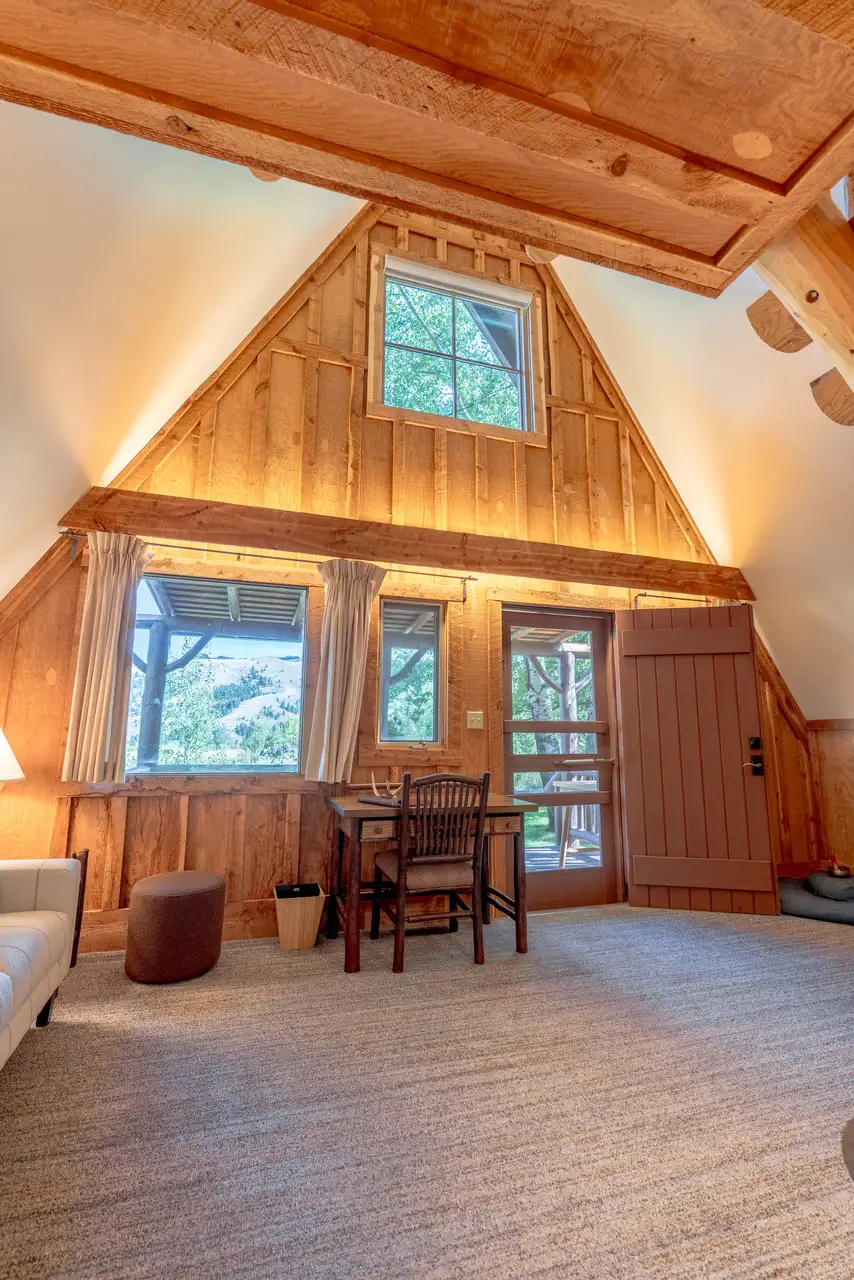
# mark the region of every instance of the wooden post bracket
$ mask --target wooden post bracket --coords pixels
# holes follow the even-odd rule
[[[841,425],[854,426],[854,228],[829,195],[761,255],[755,265],[758,273],[772,288],[747,308],[747,316],[755,332],[768,345],[781,352],[796,353],[816,340],[834,360],[834,367],[810,383],[814,400],[825,415]]]

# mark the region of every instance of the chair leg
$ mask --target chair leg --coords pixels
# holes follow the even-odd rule
[[[396,902],[395,937],[393,971],[399,974],[404,969],[405,921],[406,908],[405,885],[401,884],[398,888]]]
[[[453,891],[448,894],[448,909],[449,913],[457,909],[458,898],[456,893]],[[459,921],[455,918],[450,918],[448,924],[448,932],[453,933],[458,932]]]
[[[379,938],[381,903],[381,896],[382,874],[381,870],[377,866],[374,877],[370,937],[375,940]]]
[[[481,897],[475,884],[472,895],[473,924],[474,964],[484,964],[483,920],[483,914]]]
[[[42,1008],[36,1018],[36,1026],[41,1028],[49,1025],[51,1019],[54,1002],[57,993],[55,991]]]

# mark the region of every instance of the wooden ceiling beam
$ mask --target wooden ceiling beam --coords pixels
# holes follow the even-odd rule
[[[751,600],[755,596],[738,568],[529,541],[326,516],[158,494],[94,487],[63,518],[61,526],[74,532],[111,531],[151,538],[192,540],[210,544],[355,559],[377,559],[386,563],[598,585],[645,588],[718,599]]]
[[[849,387],[854,388],[854,230],[829,195],[806,214],[799,222],[764,251],[756,264],[759,274],[808,334],[824,348]]]
[[[380,0],[87,0],[0,0],[0,97],[277,174],[441,217],[551,253],[569,254],[714,296],[783,228],[791,224],[854,160],[854,53],[746,0],[699,0],[689,42],[677,6],[656,14],[626,0],[576,7],[570,15],[558,0],[438,0],[403,6]],[[702,70],[710,57],[721,63],[713,95]],[[754,127],[758,118],[781,120],[773,139]],[[739,48],[731,68],[720,49]]]
[[[355,98],[338,106],[336,135],[330,138],[328,101],[308,82],[309,97],[294,110],[279,96],[275,112],[269,110],[263,82],[271,77],[248,58],[239,70],[207,52],[213,47],[203,42],[170,40],[163,47],[178,50],[172,70],[164,75],[160,31],[152,31],[153,59],[144,75],[145,59],[133,50],[139,31],[123,29],[121,57],[103,59],[110,68],[119,62],[127,69],[124,76],[86,63],[102,64],[97,39],[83,39],[87,49],[65,48],[67,28],[45,24],[34,49],[21,47],[16,12],[35,4],[37,0],[0,0],[0,98],[330,189],[453,221],[525,244],[595,262],[715,297],[729,281],[730,273],[717,267],[713,255],[678,243],[678,218],[657,205],[634,224],[677,236],[674,242],[642,230],[627,229],[593,217],[589,194],[579,201],[582,213],[548,205],[536,168],[522,152],[524,172],[508,164],[508,144],[494,142],[503,157],[497,167],[503,171],[501,190],[492,185],[484,135],[459,129],[453,139],[434,140],[434,156],[442,154],[442,173],[423,166],[431,148],[419,146],[425,117],[413,115],[402,132],[412,162],[380,154],[368,139],[386,137],[386,116],[380,111],[367,129]],[[622,195],[617,188],[606,203],[616,225],[621,222]],[[83,26],[84,10],[96,8],[81,1],[72,24]],[[364,132],[364,147],[341,140]],[[245,98],[245,111],[234,110],[234,101]],[[200,68],[211,90],[198,85]],[[73,0],[56,0],[57,6],[71,5]],[[16,10],[7,23],[2,16]]]

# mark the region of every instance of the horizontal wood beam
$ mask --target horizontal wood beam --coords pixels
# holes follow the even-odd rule
[[[111,531],[152,538],[191,540],[211,544],[353,559],[376,559],[387,563],[599,585],[644,588],[719,599],[751,600],[756,597],[738,568],[585,548],[288,511],[127,490],[92,487],[62,519],[61,526],[74,532]]]
[[[577,26],[558,5],[492,4],[452,18],[449,0],[429,6],[356,5],[263,0],[230,8],[210,1],[189,6],[170,0],[0,0],[0,97],[298,180],[445,218],[524,243],[547,258],[562,252],[714,296],[782,229],[791,224],[851,163],[854,135],[844,94],[836,111],[824,104],[803,139],[773,139],[791,159],[757,164],[750,149],[771,143],[759,133],[723,137],[746,112],[742,83],[757,77],[770,93],[789,76],[807,96],[811,82],[798,80],[802,66],[819,63],[845,84],[849,56],[821,39],[790,48],[793,22],[754,23],[730,73],[739,91],[704,105],[698,84],[705,61],[742,35],[743,18],[736,0],[699,36],[663,30],[626,6],[599,22],[594,12]],[[592,81],[623,81],[630,115],[594,110],[582,95],[544,83],[593,53],[584,31],[589,20],[599,54],[586,71]],[[655,112],[641,128],[649,97],[643,76],[651,76],[675,109]],[[544,42],[538,62],[519,33],[523,19]],[[441,44],[451,31],[459,56]],[[395,28],[383,34],[383,14]],[[792,117],[804,112],[787,102]]]
[[[634,882],[639,885],[718,889],[763,892],[773,890],[773,875],[770,863],[756,859],[717,859],[698,857],[678,857],[633,855]]]
[[[212,637],[277,640],[301,642],[304,634],[302,627],[289,624],[251,620],[237,621],[222,618],[182,616],[162,616],[138,615],[135,624],[137,629],[146,630],[159,623],[170,635],[196,636],[210,633]]]

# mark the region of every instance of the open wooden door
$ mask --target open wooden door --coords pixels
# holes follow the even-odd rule
[[[616,613],[618,704],[622,749],[623,822],[630,902],[635,905],[717,911],[774,914],[778,909],[766,797],[752,610],[746,606],[638,610]]]

